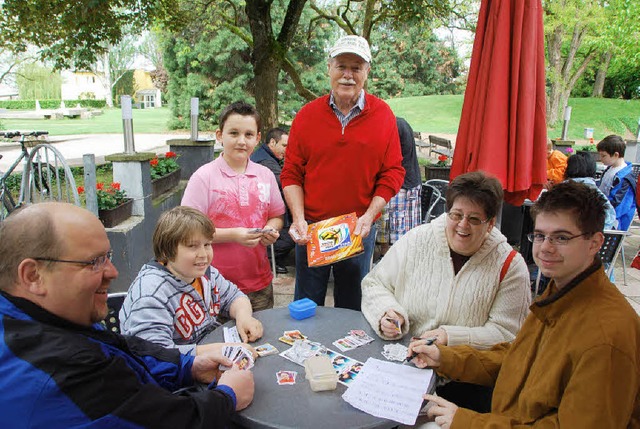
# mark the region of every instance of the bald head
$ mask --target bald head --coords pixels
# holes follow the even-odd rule
[[[69,244],[69,240],[83,230],[106,234],[102,225],[98,219],[87,210],[68,203],[54,202],[44,202],[23,207],[15,211],[0,224],[0,289],[11,292],[17,280],[17,268],[22,261],[27,258],[43,257],[55,259],[60,257]]]

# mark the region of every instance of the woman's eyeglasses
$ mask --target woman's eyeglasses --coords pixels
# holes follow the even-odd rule
[[[457,222],[461,222],[465,217],[469,223],[476,226],[486,223],[491,219],[489,218],[483,220],[476,216],[465,215],[461,213],[457,212],[448,212],[447,215],[452,221]]]

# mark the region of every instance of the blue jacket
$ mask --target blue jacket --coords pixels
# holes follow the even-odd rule
[[[636,191],[636,179],[633,174],[632,169],[632,164],[626,161],[626,166],[618,171],[613,181],[612,187],[608,196],[609,200],[615,209],[618,222],[618,230],[627,231],[631,223],[636,210],[636,201],[635,197]],[[605,173],[610,167],[605,170]]]
[[[103,329],[99,324],[89,327],[77,325],[53,315],[30,301],[12,296],[0,291],[0,425],[3,429],[20,428],[184,428],[203,428],[226,427],[235,408],[235,393],[227,386],[220,386],[214,390],[185,388],[193,385],[191,369],[195,357],[182,355],[176,350],[166,349],[138,338],[118,335]]]

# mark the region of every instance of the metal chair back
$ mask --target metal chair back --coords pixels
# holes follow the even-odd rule
[[[616,260],[623,247],[624,238],[630,234],[626,231],[610,230],[604,230],[604,235],[605,239],[598,253],[599,256],[605,268],[606,274],[610,277],[613,271]],[[626,278],[626,272],[624,274]]]
[[[425,181],[422,187],[421,199],[422,217],[423,223],[428,223],[446,211],[446,202],[445,195],[449,183],[447,180],[435,179]]]
[[[127,292],[116,292],[108,295],[107,302],[108,308],[108,312],[107,316],[102,323],[109,331],[116,333],[120,333],[120,329],[119,312],[123,304],[124,300],[127,295]]]

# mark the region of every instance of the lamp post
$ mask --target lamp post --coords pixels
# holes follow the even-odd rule
[[[135,147],[133,130],[132,119],[132,108],[131,97],[127,95],[123,95],[121,98],[121,105],[123,125],[124,139],[124,153],[129,154],[135,153]]]
[[[572,107],[570,106],[565,106],[564,114],[564,118],[562,131],[561,138],[563,140],[567,140],[567,135],[569,123],[571,116]]]
[[[197,141],[198,137],[198,126],[199,104],[199,98],[193,97],[191,100],[191,113],[190,117],[191,123],[191,141]]]

